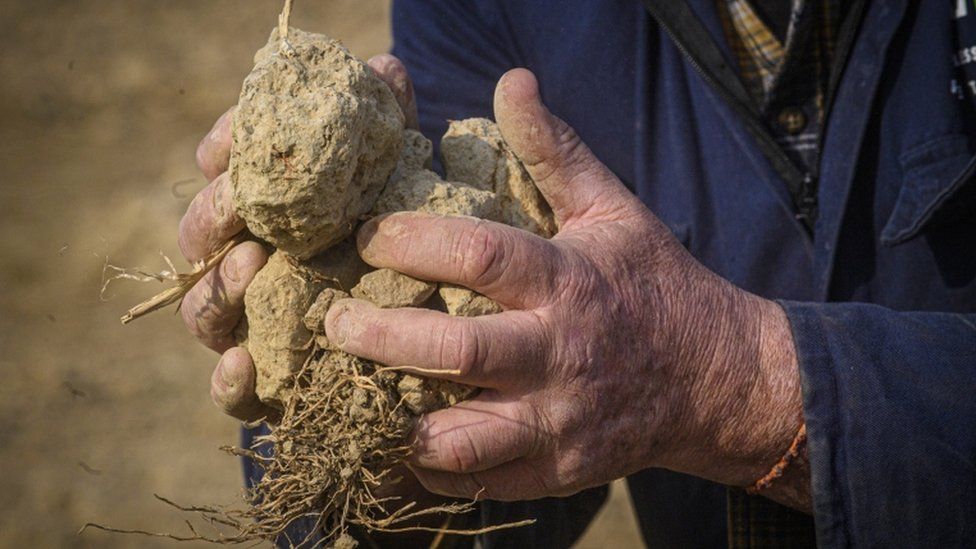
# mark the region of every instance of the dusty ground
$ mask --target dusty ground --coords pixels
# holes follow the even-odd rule
[[[230,0],[108,1],[0,0],[0,249],[0,466],[4,511],[0,516],[0,547],[85,547],[174,546],[172,542],[112,536],[97,532],[75,535],[86,521],[167,531],[180,530],[180,518],[152,498],[154,492],[184,502],[233,502],[241,482],[237,461],[216,451],[219,445],[235,442],[238,424],[218,413],[208,398],[208,381],[215,356],[192,343],[172,314],[156,314],[123,329],[117,318],[130,305],[158,288],[132,284],[113,285],[103,302],[98,295],[105,257],[120,265],[160,268],[159,250],[176,258],[175,226],[191,195],[204,185],[193,164],[194,145],[218,114],[234,102],[254,50],[264,43],[279,7],[279,2]],[[336,36],[362,57],[383,51],[389,43],[387,2],[376,0],[332,0],[328,2],[299,2],[294,24]],[[581,546],[635,546],[638,542],[624,493],[619,489]]]

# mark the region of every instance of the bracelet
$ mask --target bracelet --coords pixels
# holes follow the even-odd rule
[[[784,456],[777,462],[769,472],[758,480],[751,486],[746,489],[747,494],[754,495],[768,488],[777,479],[783,476],[784,472],[804,448],[807,440],[806,423],[801,420],[801,425],[788,450]]]

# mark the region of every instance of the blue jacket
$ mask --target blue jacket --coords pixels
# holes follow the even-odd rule
[[[494,1],[398,0],[394,5],[394,53],[404,61],[415,82],[423,132],[435,139],[445,131],[446,120],[491,115],[493,85],[504,71],[521,65],[537,73],[547,106],[574,127],[590,147],[672,230],[701,263],[748,291],[782,301],[790,318],[798,351],[808,432],[817,541],[820,546],[972,546],[976,541],[976,140],[976,6],[973,0],[933,1],[881,0],[869,1],[827,121],[818,190],[819,212],[812,238],[795,218],[787,189],[739,118],[694,69],[637,0]],[[703,482],[651,470],[629,479],[637,510],[651,546],[689,541],[720,544],[724,525],[722,490]],[[568,543],[603,496],[598,490],[569,500],[486,506],[486,516],[506,516],[506,509],[543,513],[543,506],[562,510],[576,519],[508,537],[502,544],[531,540],[543,545]],[[707,29],[724,44],[712,0],[687,0]]]

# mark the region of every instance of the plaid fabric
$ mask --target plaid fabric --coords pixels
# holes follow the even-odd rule
[[[836,30],[839,24],[840,0],[792,0],[785,37],[778,37],[749,0],[716,0],[725,36],[737,62],[740,77],[780,144],[798,166],[815,176],[819,159],[819,140],[825,116],[824,99],[829,77],[829,66],[834,53]]]
[[[743,548],[774,548],[793,549],[816,548],[814,521],[812,517],[773,502],[761,496],[750,496],[743,490],[730,488],[728,495],[728,519],[729,547],[734,549]]]
[[[786,47],[758,15],[749,2],[745,0],[723,0],[725,9],[718,10],[724,15],[723,22],[727,38],[731,35],[730,43],[735,53],[740,69],[740,75],[750,92],[758,103],[763,103],[767,94],[771,90],[786,56]],[[803,4],[805,0],[794,0],[792,11],[796,12],[797,4]]]

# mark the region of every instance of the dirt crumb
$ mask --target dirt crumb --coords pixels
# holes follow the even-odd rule
[[[305,314],[303,318],[303,322],[306,328],[311,332],[315,334],[325,334],[324,322],[327,312],[336,301],[351,297],[347,292],[333,288],[324,288],[319,294],[312,305]]]
[[[467,288],[451,284],[441,283],[438,289],[438,294],[443,301],[449,314],[456,316],[477,316],[500,313],[502,309],[496,302],[487,297]]]
[[[364,276],[356,287],[351,290],[352,297],[368,300],[381,308],[418,307],[428,300],[437,288],[436,284],[416,279],[393,270],[384,268],[372,272]]]
[[[398,166],[398,168],[402,166],[406,171],[414,171],[424,169],[431,169],[432,165],[433,149],[431,141],[418,131],[410,129],[404,130],[404,146]]]
[[[397,386],[398,393],[411,412],[417,416],[454,405],[472,396],[478,391],[474,388],[447,381],[419,377],[411,375],[404,375],[400,380]]]

